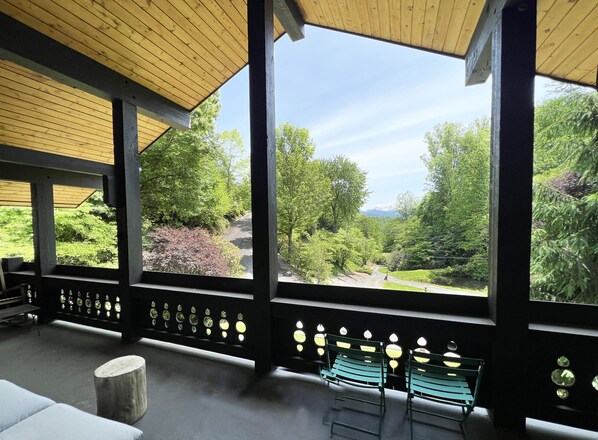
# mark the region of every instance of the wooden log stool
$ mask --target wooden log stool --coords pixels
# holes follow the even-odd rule
[[[145,359],[139,356],[130,355],[114,359],[97,368],[94,373],[94,379],[97,401],[97,415],[106,418],[130,424],[134,423],[145,414],[147,407]]]

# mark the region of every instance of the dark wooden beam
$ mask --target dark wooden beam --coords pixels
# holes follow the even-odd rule
[[[489,258],[490,269],[489,290],[489,313],[496,325],[492,364],[493,406],[490,412],[496,425],[525,430],[527,395],[527,377],[529,357],[528,337],[529,315],[530,258],[532,199],[534,122],[534,91],[536,40],[536,0],[525,1],[526,7],[519,5],[508,6],[503,9],[493,32],[492,53],[492,71],[493,85],[491,144],[490,229]]]
[[[72,49],[21,23],[10,16],[0,13],[0,59],[5,59],[51,78],[59,82],[85,91],[91,94],[110,101],[117,99],[133,104],[140,108],[141,113],[176,128],[186,129],[190,127],[190,111],[96,61]]]
[[[274,13],[280,22],[288,35],[293,42],[300,40],[305,38],[305,32],[304,28],[305,24],[303,17],[295,1],[293,0],[273,0]]]
[[[141,233],[141,214],[139,168],[137,117],[136,107],[131,104],[117,99],[112,105],[113,113],[113,127],[115,170],[115,186],[118,194],[116,198],[119,294],[122,306],[121,321],[122,341],[130,342],[136,339],[133,322],[131,285],[141,282],[143,267]]]
[[[32,183],[72,186],[76,187],[102,189],[103,185],[101,176],[51,169],[47,169],[39,167],[16,164],[12,163],[0,162],[0,175],[3,180],[8,180]]]
[[[514,3],[509,0],[486,0],[486,2],[471,39],[465,57],[465,67],[466,73],[465,84],[468,86],[483,83],[487,80],[491,72],[491,60],[492,52],[491,48],[492,34],[500,17],[501,12],[507,3]]]
[[[267,373],[273,369],[273,347],[271,313],[271,299],[276,295],[278,279],[276,204],[276,155],[275,132],[274,89],[273,5],[271,0],[248,0],[248,35],[251,154],[251,181],[253,245],[253,264],[255,315],[253,324],[256,334],[256,350],[255,367],[258,374]]]
[[[114,169],[113,165],[55,154],[0,144],[0,162],[5,162],[44,168],[82,173],[101,176],[103,175],[114,176]]]
[[[110,207],[114,208],[118,206],[118,194],[119,192],[117,188],[116,182],[116,178],[113,176],[103,176],[103,200],[106,205]]]
[[[56,239],[54,214],[53,185],[44,183],[35,183],[31,185],[31,194],[34,250],[35,260],[34,267],[36,288],[41,309],[39,319],[44,322],[49,322],[52,308],[52,299],[49,295],[49,291],[44,289],[43,276],[52,274],[55,269],[57,261],[56,254]]]

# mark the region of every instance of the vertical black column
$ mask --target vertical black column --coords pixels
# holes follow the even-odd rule
[[[51,299],[47,293],[43,288],[43,275],[52,274],[56,265],[56,241],[54,211],[53,188],[53,184],[43,184],[31,183],[31,194],[35,264],[35,281],[39,304],[42,309],[39,318],[42,322],[48,322],[51,318]]]
[[[136,106],[120,100],[115,100],[112,105],[113,111],[113,126],[116,197],[115,201],[117,217],[119,292],[122,306],[121,319],[122,338],[124,342],[131,342],[135,336],[134,332],[131,290],[131,285],[141,281],[143,266],[142,261],[141,216],[138,147],[137,114]]]
[[[489,308],[491,318],[496,322],[496,336],[493,361],[493,416],[495,424],[525,430],[526,394],[527,387],[529,282],[533,169],[534,91],[536,37],[536,1],[530,0],[505,8],[493,33],[492,66],[493,93],[492,100],[491,193]]]
[[[255,339],[256,348],[255,367],[258,374],[266,373],[272,370],[273,365],[271,324],[271,306],[270,301],[276,294],[278,278],[278,269],[276,239],[276,160],[274,97],[273,26],[273,11],[272,0],[248,0],[248,37],[250,104],[252,216],[253,240],[254,313]]]

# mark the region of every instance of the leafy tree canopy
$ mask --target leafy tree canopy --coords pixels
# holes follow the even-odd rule
[[[489,121],[483,118],[468,126],[452,123],[438,125],[425,135],[429,151],[421,158],[429,171],[426,179],[428,192],[420,202],[411,193],[400,193],[397,198],[397,210],[401,213],[401,217],[392,228],[396,231],[394,236],[395,250],[391,256],[392,266],[400,269],[461,267],[461,274],[479,279],[487,279],[487,271],[480,270],[479,261],[487,262],[487,252],[489,209],[489,146],[490,142]],[[475,265],[468,263],[473,259],[477,260]]]
[[[367,188],[367,173],[361,170],[355,162],[350,161],[347,157],[341,155],[321,161],[323,174],[330,180],[330,198],[323,219],[325,223],[331,231],[336,232],[344,225],[346,225],[355,219],[361,207],[365,202],[370,194]]]
[[[537,299],[594,303],[598,303],[598,94],[584,92],[578,89],[566,89],[562,95],[545,102],[537,108],[536,115],[534,189],[531,271],[531,298]]]
[[[302,233],[315,226],[329,200],[329,182],[327,178],[321,171],[321,167],[313,158],[315,146],[309,137],[309,130],[302,128],[298,128],[286,123],[276,129],[276,155],[278,232],[286,238],[287,253],[292,254],[294,233]]]
[[[226,178],[221,171],[219,160],[224,156],[220,150],[221,144],[215,130],[215,121],[221,108],[219,97],[216,93],[202,103],[191,115],[191,128],[187,130],[170,130],[157,141],[140,156],[141,166],[141,197],[144,216],[156,224],[197,225],[213,230],[218,230],[224,226],[223,219],[232,206]]]

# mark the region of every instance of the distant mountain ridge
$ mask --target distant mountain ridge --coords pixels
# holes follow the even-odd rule
[[[361,211],[361,215],[362,214],[369,217],[390,217],[394,218],[399,217],[398,213],[394,211],[388,211],[377,209],[369,209],[371,210]]]

